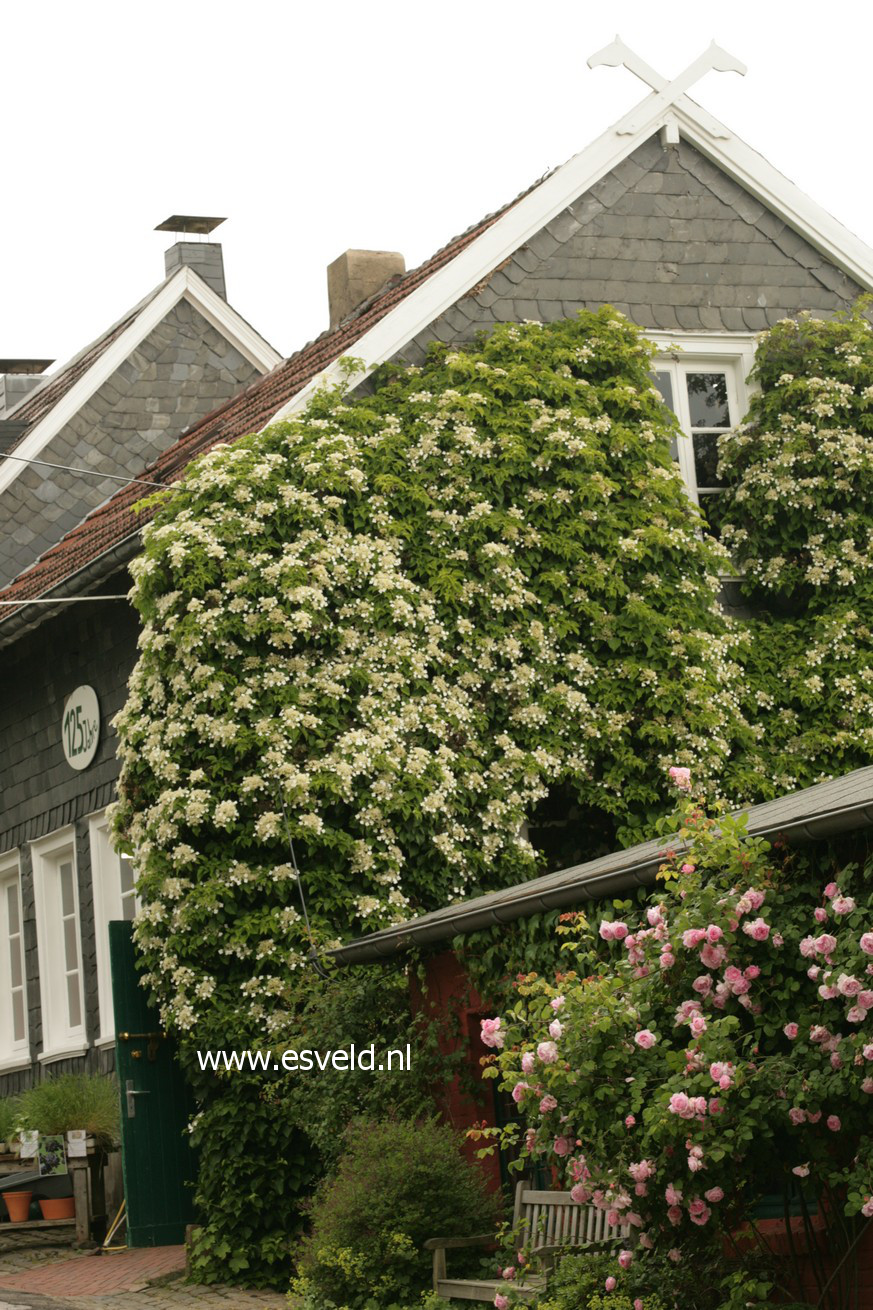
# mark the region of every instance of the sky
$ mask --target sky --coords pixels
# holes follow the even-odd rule
[[[649,64],[672,79],[714,39],[748,66],[747,76],[711,72],[689,93],[862,239],[873,247],[873,185],[869,168],[871,4],[830,0],[826,22],[804,20],[801,5],[772,0],[656,4],[622,0],[607,5],[575,0],[377,0],[364,4],[341,0],[215,0],[207,5],[149,0],[148,6],[83,0],[0,7],[3,202],[0,206],[0,356],[69,359],[164,279],[163,252],[174,238],[152,229],[172,213],[220,215],[229,301],[285,356],[327,327],[326,265],[347,248],[398,250],[410,268],[588,144],[648,92],[625,68],[587,68],[586,59],[618,34]]]

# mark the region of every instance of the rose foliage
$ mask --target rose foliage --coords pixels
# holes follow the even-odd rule
[[[687,1262],[730,1243],[763,1192],[799,1193],[828,1216],[832,1251],[873,1213],[873,893],[868,869],[847,865],[823,882],[799,855],[747,836],[742,821],[708,816],[690,797],[680,810],[680,840],[665,855],[658,888],[649,895],[642,914],[625,901],[592,926],[579,914],[565,915],[563,927],[573,968],[553,983],[533,974],[521,977],[505,1013],[483,1023],[483,1039],[499,1053],[491,1072],[512,1095],[526,1125],[522,1155],[554,1168],[579,1204],[593,1204],[630,1230],[611,1272],[619,1284],[633,1265],[635,1287],[666,1260]]]

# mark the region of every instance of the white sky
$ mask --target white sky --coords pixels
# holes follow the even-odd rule
[[[748,76],[711,73],[690,93],[856,234],[873,246],[870,87],[873,4],[833,0],[825,8],[763,0],[712,3],[558,0],[223,0],[201,5],[153,0],[146,4],[43,0],[42,5],[0,4],[0,120],[4,126],[0,215],[0,354],[67,359],[131,307],[163,278],[163,251],[173,238],[151,229],[173,212],[229,216],[215,236],[222,241],[230,302],[286,356],[327,326],[326,264],[348,247],[400,250],[409,268],[586,145],[647,93],[626,69],[586,69],[586,58],[618,34],[664,76],[674,77],[714,39],[749,66]]]

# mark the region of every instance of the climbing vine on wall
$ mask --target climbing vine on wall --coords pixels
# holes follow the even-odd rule
[[[636,328],[608,309],[551,325],[500,326],[474,349],[435,348],[423,368],[397,369],[365,396],[321,395],[301,417],[200,459],[148,528],[133,593],[143,618],[142,651],[118,725],[123,765],[116,829],[132,847],[144,900],[136,934],[166,1021],[185,1031],[216,1013],[267,1033],[282,1020],[287,973],[303,959],[300,911],[286,837],[284,807],[321,938],[359,933],[476,891],[525,879],[540,867],[522,828],[556,789],[599,818],[608,843],[630,839],[665,808],[665,763],[685,760],[714,785],[742,726],[732,634],[716,600],[724,552],[705,538],[668,451],[674,423],[650,385],[650,351]]]
[[[726,790],[740,797],[767,798],[867,764],[873,755],[873,334],[862,303],[849,314],[825,321],[806,316],[781,322],[759,341],[753,377],[759,386],[744,427],[720,439],[720,472],[730,484],[720,501],[724,539],[743,574],[753,617],[745,626],[743,655],[746,715],[756,724],[758,746],[739,755],[726,775]]]

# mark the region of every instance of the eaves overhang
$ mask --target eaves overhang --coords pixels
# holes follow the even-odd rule
[[[686,846],[678,834],[652,841],[427,914],[354,941],[330,953],[341,964],[371,963],[410,949],[432,946],[482,929],[498,926],[547,911],[572,908],[653,884],[667,848],[680,852]],[[873,765],[746,810],[748,835],[769,840],[778,837],[791,844],[824,839],[873,826]]]

